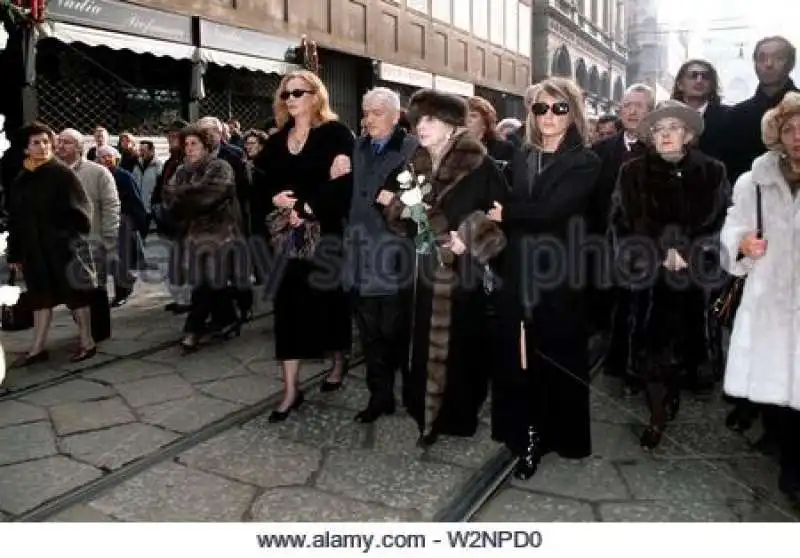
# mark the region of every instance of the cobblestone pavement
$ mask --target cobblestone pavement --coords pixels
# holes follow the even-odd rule
[[[725,429],[724,420],[728,408],[719,395],[701,399],[684,394],[680,414],[664,435],[668,437],[652,455],[639,448],[638,436],[648,415],[642,398],[624,399],[610,395],[620,393],[616,380],[600,377],[595,381],[592,399],[594,456],[583,460],[566,460],[547,455],[535,477],[525,482],[513,480],[503,486],[475,517],[475,521],[541,521],[756,522],[791,522],[800,519],[797,508],[793,508],[777,489],[777,461],[754,452],[750,445],[760,434],[756,428],[745,437]]]
[[[417,449],[415,424],[401,411],[372,425],[355,424],[352,416],[368,402],[363,366],[353,369],[341,391],[329,394],[308,391],[308,402],[281,425],[268,424],[265,414],[226,430],[54,515],[56,521],[236,521],[431,520],[500,449],[489,437],[488,416],[473,440],[445,438],[428,450]],[[56,317],[51,345],[57,351],[51,363],[11,374],[7,386],[13,390],[74,373],[69,379],[43,389],[0,393],[0,521],[21,515],[59,497],[113,475],[224,418],[281,392],[280,369],[272,358],[271,320],[265,317],[246,327],[241,338],[206,347],[195,355],[180,357],[175,347],[155,349],[177,341],[183,320],[159,309],[168,299],[163,287],[143,285],[128,305],[114,311],[113,339],[101,344],[99,357],[75,366],[67,362],[75,330],[65,311]],[[626,400],[606,395],[619,392],[613,380],[601,377],[595,382],[593,398],[594,457],[578,462],[549,457],[530,482],[508,481],[478,513],[476,521],[796,521],[776,487],[777,465],[752,451],[748,439],[727,431],[723,425],[726,408],[717,396],[708,400],[686,397],[677,421],[668,430],[669,440],[652,456],[638,448],[639,422],[647,416],[641,398]],[[25,350],[30,332],[2,333],[2,343],[11,354]],[[307,366],[303,376],[321,372],[327,363],[317,362]]]
[[[416,447],[417,432],[413,421],[402,412],[367,426],[353,422],[354,414],[366,404],[368,396],[361,366],[350,371],[345,388],[333,394],[307,393],[309,401],[283,424],[268,424],[266,414],[216,437],[129,480],[89,502],[60,513],[54,520],[181,521],[426,521],[453,498],[461,486],[499,447],[489,440],[487,423],[482,425],[479,435],[473,440],[443,439],[440,444],[425,451]]]

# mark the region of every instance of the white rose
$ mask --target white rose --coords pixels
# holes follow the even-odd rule
[[[403,203],[407,206],[411,207],[417,205],[422,202],[423,196],[421,189],[417,187],[410,189],[401,194],[400,198]]]
[[[413,178],[411,174],[408,170],[405,170],[398,175],[397,179],[398,183],[403,184],[408,184],[412,179]]]

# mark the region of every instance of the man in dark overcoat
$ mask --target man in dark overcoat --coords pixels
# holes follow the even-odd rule
[[[358,422],[369,423],[395,411],[394,384],[397,368],[403,368],[408,349],[410,321],[408,310],[411,304],[408,291],[412,284],[414,255],[412,242],[390,230],[384,218],[382,209],[390,204],[399,188],[398,176],[417,147],[417,141],[398,125],[401,107],[399,95],[387,88],[375,88],[364,95],[363,102],[364,120],[367,133],[357,141],[352,159],[354,187],[345,244],[344,288],[352,292],[354,299],[354,312],[367,369],[367,382],[370,393],[369,404],[354,417]],[[335,390],[341,383],[329,381],[322,385],[324,390]]]

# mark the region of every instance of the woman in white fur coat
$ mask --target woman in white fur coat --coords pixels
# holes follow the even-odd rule
[[[762,404],[774,427],[781,458],[780,489],[793,499],[800,499],[800,271],[800,122],[800,93],[789,92],[779,105],[765,114],[762,123],[762,138],[769,151],[755,160],[751,171],[742,175],[735,184],[733,198],[721,235],[723,266],[735,276],[747,276],[741,303],[736,314],[728,356],[724,387],[727,394]],[[756,185],[760,186],[762,203],[763,239],[756,238]]]

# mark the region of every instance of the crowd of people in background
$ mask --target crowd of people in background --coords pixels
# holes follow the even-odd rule
[[[350,131],[332,110],[326,86],[315,73],[300,71],[284,75],[275,97],[274,118],[260,130],[242,131],[238,123],[205,116],[194,123],[176,121],[168,131],[170,158],[158,162],[153,143],[122,133],[115,149],[104,127],[95,129],[95,145],[84,154],[80,132],[68,129],[57,134],[39,122],[23,129],[26,158],[20,176],[6,188],[10,267],[23,270],[35,317],[32,345],[14,365],[24,367],[48,360],[47,335],[54,306],[65,304],[74,312],[79,341],[73,361],[89,360],[110,330],[99,327],[109,309],[124,304],[135,290],[136,272],[148,268],[142,243],[154,231],[172,243],[169,282],[175,298],[166,309],[187,315],[180,350],[185,354],[199,350],[206,339],[235,337],[252,314],[255,287],[271,288],[274,304],[275,359],[282,363],[285,395],[268,420],[282,423],[305,402],[299,382],[303,362],[330,357],[335,365],[319,389],[331,393],[343,387],[356,324],[371,399],[354,420],[368,424],[396,411],[394,381],[402,376],[402,404],[418,426],[421,446],[435,445],[440,436],[473,436],[481,409],[491,394],[492,435],[517,454],[516,477],[534,476],[544,454],[576,459],[590,455],[590,336],[606,339],[605,374],[617,377],[624,396],[644,396],[651,416],[639,436],[643,451],[657,448],[680,410],[681,392],[708,393],[721,380],[732,407],[726,425],[742,432],[760,418],[766,430],[758,449],[780,456],[780,489],[791,498],[800,499],[800,344],[799,280],[800,97],[790,78],[797,50],[783,37],[764,38],[752,55],[760,85],[752,98],[731,107],[723,104],[716,68],[706,60],[688,60],[678,70],[671,99],[656,106],[653,88],[639,83],[627,88],[617,114],[588,119],[582,90],[570,78],[549,78],[528,88],[523,119],[502,118],[488,100],[420,89],[403,108],[397,92],[379,86],[363,95],[361,130]],[[718,319],[714,303],[739,289],[738,312],[729,324]],[[107,277],[113,278],[114,296],[106,294]]]

